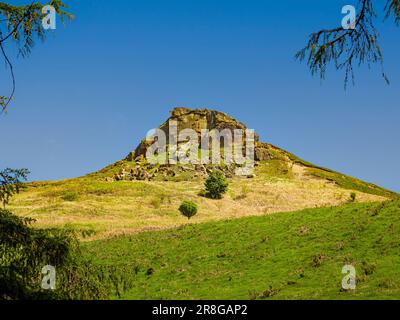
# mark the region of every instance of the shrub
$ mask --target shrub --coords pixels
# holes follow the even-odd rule
[[[196,215],[198,210],[198,208],[197,204],[191,201],[183,201],[179,209],[179,210],[183,215],[189,219]]]
[[[228,184],[225,177],[222,172],[218,171],[213,171],[209,176],[205,183],[205,188],[207,192],[207,196],[213,199],[221,199],[223,194],[227,192],[228,188]]]
[[[350,202],[355,202],[356,198],[356,196],[357,196],[355,192],[352,192],[350,195]]]
[[[72,191],[67,191],[63,194],[62,198],[65,202],[66,201],[72,202],[77,200],[78,198],[78,194],[76,192]]]

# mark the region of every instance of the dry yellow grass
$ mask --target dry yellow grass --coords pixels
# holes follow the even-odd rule
[[[348,202],[352,191],[343,189],[328,181],[307,176],[303,167],[295,164],[287,177],[278,178],[268,175],[268,164],[262,164],[257,170],[257,178],[249,179],[236,177],[230,181],[229,191],[222,200],[212,200],[199,196],[204,181],[200,179],[180,182],[107,182],[91,177],[87,177],[57,182],[32,183],[24,192],[14,198],[10,209],[18,215],[31,217],[37,220],[36,227],[69,227],[82,232],[89,232],[89,240],[156,229],[174,228],[189,223],[178,211],[178,207],[183,200],[192,200],[199,204],[199,213],[189,222],[197,223],[287,211],[295,211],[306,208],[334,206]],[[355,191],[359,202],[383,201],[387,198]]]

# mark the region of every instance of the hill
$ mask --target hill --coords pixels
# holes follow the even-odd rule
[[[276,212],[293,211],[309,208],[337,206],[349,202],[351,193],[356,193],[356,202],[370,202],[383,201],[397,197],[395,193],[380,187],[309,163],[284,150],[270,144],[260,142],[256,134],[255,139],[255,168],[254,175],[246,177],[239,177],[232,174],[232,167],[224,164],[203,166],[175,164],[157,165],[151,164],[143,157],[149,144],[145,139],[125,158],[99,171],[79,178],[62,181],[34,182],[27,185],[27,189],[14,198],[10,209],[18,215],[36,218],[38,227],[67,227],[81,232],[82,236],[92,240],[151,230],[174,228],[187,223],[177,210],[182,200],[192,200],[198,203],[200,208],[199,214],[193,219],[193,223],[199,223],[250,216],[268,215]],[[180,129],[191,128],[198,133],[203,129],[247,129],[244,124],[220,112],[206,109],[196,109],[176,108],[171,113],[171,117],[166,121],[175,120]],[[202,196],[204,181],[210,171],[215,169],[222,170],[229,179],[230,186],[228,194],[221,200],[211,200]],[[160,128],[167,131],[165,122]]]
[[[188,225],[172,230],[149,232],[123,237],[85,243],[84,252],[96,266],[111,266],[120,274],[119,297],[125,299],[400,299],[400,200],[394,200],[383,203],[349,204],[332,208],[309,209],[291,213],[279,213],[267,216],[242,218],[229,221]],[[344,291],[341,286],[343,265],[354,265],[357,272],[357,286],[355,291]],[[112,291],[113,296],[117,298],[116,291]]]

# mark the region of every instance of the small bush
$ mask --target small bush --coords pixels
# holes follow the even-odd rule
[[[350,195],[350,202],[355,202],[356,198],[357,194],[356,196],[356,193],[352,192]]]
[[[63,194],[62,198],[65,202],[66,201],[72,202],[77,200],[78,198],[78,194],[74,191],[67,191]]]
[[[198,207],[197,204],[191,201],[183,201],[179,209],[179,210],[183,215],[189,219],[196,215],[198,211]]]
[[[225,177],[223,173],[219,171],[213,171],[209,176],[205,183],[205,187],[207,194],[207,196],[213,199],[221,199],[223,195],[227,192],[228,188],[228,184]]]

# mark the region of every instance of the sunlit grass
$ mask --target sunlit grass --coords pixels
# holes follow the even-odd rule
[[[188,225],[173,230],[143,233],[131,236],[87,243],[84,252],[97,265],[110,265],[133,272],[123,271],[133,285],[120,296],[125,299],[388,299],[400,299],[400,201],[393,201],[382,204],[350,204],[333,208],[310,209],[292,213],[282,213],[261,217],[249,217],[228,221]],[[342,266],[351,264],[357,269],[357,288],[353,291],[342,291]]]

